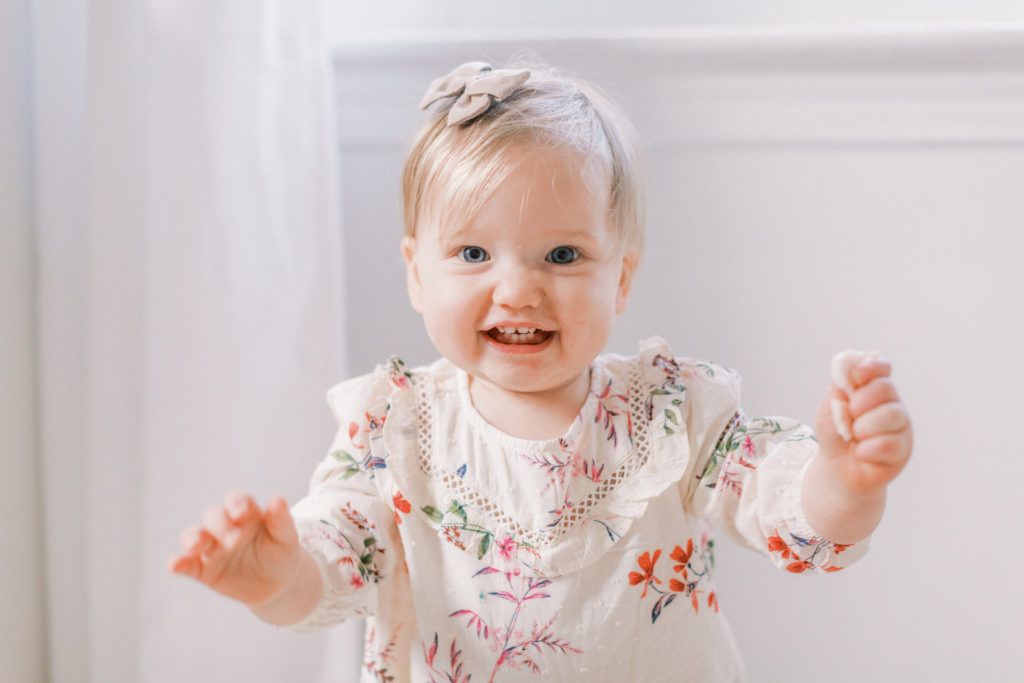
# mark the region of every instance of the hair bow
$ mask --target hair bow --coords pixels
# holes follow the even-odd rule
[[[441,98],[459,96],[448,112],[447,125],[450,126],[469,121],[488,110],[494,101],[501,101],[526,82],[530,76],[530,71],[495,70],[488,64],[481,62],[469,62],[459,66],[447,75],[432,81],[420,105],[420,109],[425,109]]]

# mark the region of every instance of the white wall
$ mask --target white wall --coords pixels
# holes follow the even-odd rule
[[[823,2],[817,0],[733,0],[664,2],[660,0],[588,0],[499,0],[493,3],[474,0],[397,0],[381,3],[340,0],[331,4],[329,18],[332,33],[339,38],[361,38],[372,32],[388,39],[397,30],[417,34],[431,30],[511,30],[515,29],[554,30],[602,27],[615,30],[625,27],[652,26],[783,26],[913,24],[933,25],[972,22],[999,22],[1024,20],[1024,4],[1016,0],[849,0],[842,2]]]
[[[38,573],[42,542],[37,463],[35,456],[35,368],[33,312],[34,282],[31,194],[29,53],[29,1],[17,0],[0,4],[0,204],[0,432],[3,436],[0,448],[0,519],[18,520],[18,524],[0,524],[0,599],[5,617],[0,622],[0,671],[12,681],[42,681],[44,670],[42,576]]]
[[[338,80],[350,325],[350,367],[368,369],[392,352],[415,364],[436,356],[405,298],[397,241],[400,229],[396,183],[405,139],[420,118],[415,106],[427,82],[464,59],[483,57],[499,62],[522,45],[607,87],[631,112],[650,147],[651,189],[648,247],[631,308],[620,320],[611,349],[630,352],[637,338],[655,333],[666,337],[679,353],[708,357],[735,367],[745,376],[747,411],[810,418],[828,380],[828,358],[843,347],[878,348],[894,358],[896,379],[916,422],[916,457],[892,488],[889,509],[866,560],[849,571],[812,580],[775,571],[760,557],[723,542],[719,556],[720,594],[755,682],[781,680],[801,681],[916,681],[1009,680],[1015,668],[1006,655],[1014,645],[1024,604],[1014,569],[1024,558],[1008,521],[1022,512],[1011,483],[1024,477],[1024,464],[1013,447],[1020,409],[1013,380],[1024,375],[1019,349],[1024,339],[1024,280],[1018,262],[1024,250],[1024,70],[1024,27],[889,27],[790,30],[781,27],[644,30],[629,37],[539,38],[472,40],[453,34],[434,40],[405,36],[338,46]]]

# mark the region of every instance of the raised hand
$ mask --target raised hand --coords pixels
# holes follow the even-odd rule
[[[849,378],[852,391],[850,395],[833,384],[817,410],[815,430],[821,449],[808,468],[803,485],[802,499],[805,516],[816,533],[836,543],[855,543],[869,536],[876,527],[884,510],[887,485],[902,471],[910,456],[912,445],[912,429],[909,416],[890,378],[892,365],[883,358],[869,356],[850,369]],[[851,440],[845,441],[838,432],[832,415],[834,398],[846,403],[851,421]]]
[[[815,429],[821,448],[821,453],[834,467],[835,474],[849,490],[866,492],[888,484],[902,471],[910,456],[912,444],[912,430],[909,415],[891,380],[891,363],[884,358],[868,356],[850,369],[848,387],[852,388],[851,395],[833,384],[817,412]],[[850,418],[852,438],[847,442],[838,433],[832,417],[832,400],[838,400],[847,404]]]
[[[209,508],[205,513],[202,526],[186,529],[181,536],[182,553],[170,560],[170,571],[190,577],[224,595],[242,602],[264,619],[273,623],[289,623],[300,618],[310,611],[319,598],[321,589],[318,570],[311,555],[302,548],[286,502],[279,496],[272,497],[264,511],[250,496],[240,493],[230,493],[221,506]]]

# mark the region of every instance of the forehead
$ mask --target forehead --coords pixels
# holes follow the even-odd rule
[[[423,224],[416,231],[433,232],[441,239],[466,231],[483,219],[505,221],[546,212],[549,216],[562,215],[559,225],[568,228],[572,222],[565,218],[605,216],[610,213],[610,190],[609,171],[599,158],[550,145],[529,145],[520,143],[509,146],[488,158],[477,158],[440,176],[424,194]],[[582,231],[591,229],[592,220],[584,220],[577,228]]]

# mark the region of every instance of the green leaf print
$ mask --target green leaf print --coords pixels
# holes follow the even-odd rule
[[[462,521],[464,525],[468,523],[468,517],[464,506],[459,503],[455,500],[451,500],[448,511],[458,516]]]
[[[421,508],[424,513],[436,524],[440,524],[443,522],[444,514],[440,510],[433,506],[428,505]]]
[[[357,461],[351,454],[344,450],[339,450],[331,452],[331,456],[340,462],[346,462],[355,465],[357,464]]]
[[[478,559],[482,559],[488,551],[490,545],[491,539],[491,534],[484,534],[479,544],[478,549]]]

